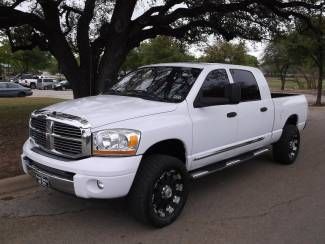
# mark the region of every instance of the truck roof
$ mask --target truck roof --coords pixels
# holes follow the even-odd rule
[[[202,69],[207,68],[235,68],[240,69],[255,70],[258,68],[247,66],[237,65],[221,63],[213,63],[195,62],[177,62],[173,63],[162,63],[154,64],[143,66],[144,67],[163,66],[170,66],[181,67],[200,68]]]

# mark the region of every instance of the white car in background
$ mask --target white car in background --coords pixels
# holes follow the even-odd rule
[[[39,76],[37,79],[36,88],[40,90],[51,90],[55,88],[55,84],[58,82],[55,77],[49,76]]]
[[[15,79],[17,79],[19,84],[21,85],[32,89],[36,89],[38,76],[30,74],[22,74]]]

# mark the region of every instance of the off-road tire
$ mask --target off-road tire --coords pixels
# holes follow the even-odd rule
[[[146,157],[142,161],[136,176],[132,187],[128,196],[128,201],[129,209],[135,218],[140,222],[161,228],[170,224],[175,221],[182,211],[187,199],[188,194],[189,176],[184,163],[178,159],[170,156],[157,154]],[[170,196],[167,198],[166,190],[170,190],[168,192]],[[165,212],[166,213],[165,217],[160,216]],[[164,207],[158,209],[158,205]],[[175,210],[170,214],[171,209]],[[175,201],[176,198],[179,201]],[[165,204],[166,200],[168,203]]]
[[[296,160],[298,156],[300,147],[300,134],[298,129],[295,125],[291,125],[289,124],[284,127],[282,135],[279,141],[274,144],[273,145],[273,156],[275,161],[280,163],[283,164],[288,165],[293,164]]]

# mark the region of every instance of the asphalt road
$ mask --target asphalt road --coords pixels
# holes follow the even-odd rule
[[[136,222],[127,212],[125,200],[82,200],[50,190],[38,188],[32,188],[15,195],[0,196],[0,243],[154,243],[298,243],[325,243],[325,108],[311,108],[310,119],[307,127],[302,136],[302,151],[295,165],[284,166],[273,163],[271,155],[265,155],[246,163],[212,175],[192,183],[190,196],[183,213],[176,223],[163,229],[154,229]]]

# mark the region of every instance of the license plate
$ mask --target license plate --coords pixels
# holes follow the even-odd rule
[[[40,185],[44,187],[49,187],[49,181],[48,177],[47,177],[43,175],[37,174],[35,174],[36,180],[38,183]]]

